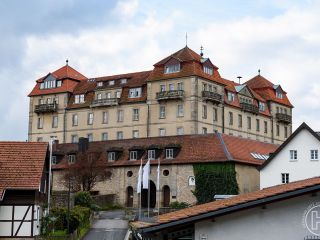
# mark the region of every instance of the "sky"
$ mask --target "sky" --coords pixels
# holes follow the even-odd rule
[[[29,101],[28,95],[35,84],[35,80],[61,67],[69,58],[69,64],[87,77],[95,77],[153,69],[153,64],[185,46],[187,32],[188,46],[199,53],[200,46],[204,46],[204,56],[209,58],[217,66],[222,77],[236,81],[239,75],[244,82],[257,75],[259,68],[262,75],[276,84],[280,84],[295,107],[293,111],[293,128],[297,127],[304,121],[315,130],[320,130],[320,47],[320,1],[302,0],[233,0],[226,1],[204,0],[123,0],[115,1],[93,0],[0,0],[0,81],[1,85],[0,106],[0,140],[27,140]]]

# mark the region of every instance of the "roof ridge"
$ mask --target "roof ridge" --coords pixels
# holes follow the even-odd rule
[[[229,161],[233,160],[233,158],[230,153],[226,145],[222,136],[219,132],[216,132],[216,134],[223,148],[223,150],[228,160],[231,160]]]

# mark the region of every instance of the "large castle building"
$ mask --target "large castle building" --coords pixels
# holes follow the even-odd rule
[[[292,106],[281,86],[274,84],[259,74],[251,79],[241,84],[222,78],[217,68],[210,60],[195,52],[186,46],[175,53],[154,64],[154,70],[93,78],[88,78],[67,64],[61,68],[38,79],[35,86],[29,95],[30,99],[29,116],[29,141],[47,141],[53,136],[62,143],[76,143],[80,137],[85,137],[92,141],[139,138],[196,134],[204,134],[218,132],[259,141],[280,144],[292,133]]]

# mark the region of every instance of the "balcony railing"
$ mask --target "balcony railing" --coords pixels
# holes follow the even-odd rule
[[[95,107],[108,106],[114,106],[119,104],[119,98],[105,98],[103,99],[97,99],[93,100],[93,101],[91,105],[91,107]]]
[[[260,113],[259,112],[259,108],[253,104],[247,103],[240,103],[241,109],[244,111],[256,114]]]
[[[218,104],[222,102],[222,95],[215,92],[206,91],[202,91],[202,96],[204,100],[209,101],[213,101],[211,102],[216,103]]]
[[[292,123],[292,116],[284,113],[276,113],[276,118],[278,121],[279,122],[288,123]]]
[[[35,106],[35,113],[45,113],[56,112],[57,110],[57,104],[53,103],[51,104],[40,104]]]
[[[162,91],[157,93],[156,95],[156,99],[159,100],[165,100],[176,99],[180,99],[184,97],[184,90],[171,90],[169,91]]]

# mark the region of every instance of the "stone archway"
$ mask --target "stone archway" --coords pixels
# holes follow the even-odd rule
[[[150,208],[154,208],[156,204],[156,186],[154,182],[150,180],[149,182],[150,194]],[[141,192],[141,204],[142,208],[148,208],[148,189],[142,189]]]

